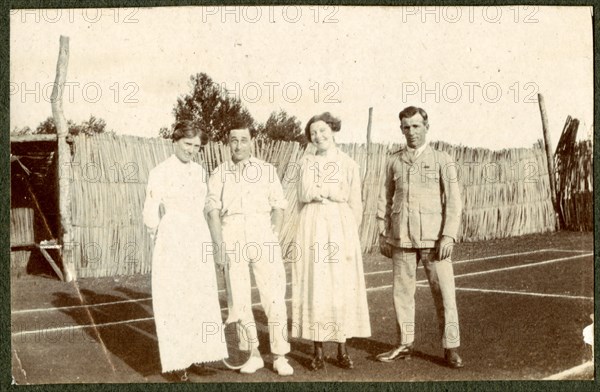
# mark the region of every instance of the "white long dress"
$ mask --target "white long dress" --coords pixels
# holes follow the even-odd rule
[[[206,245],[211,243],[211,236],[204,216],[202,212],[207,192],[205,169],[193,162],[184,163],[173,155],[152,169],[149,175],[143,214],[144,222],[150,229],[158,228],[152,260],[152,302],[159,346],[160,358],[163,372],[186,369],[193,364],[220,360],[228,355],[221,333],[222,322],[213,256],[206,251]],[[165,215],[161,218],[159,210],[162,203]]]
[[[296,242],[302,255],[293,265],[293,291],[292,336],[315,341],[331,341],[342,343],[353,337],[369,337],[371,333],[360,241],[358,231],[362,218],[362,205],[359,166],[346,154],[335,147],[327,156],[307,154],[301,159],[301,176],[297,188],[298,200],[301,207]],[[317,195],[325,195],[329,198],[324,202],[311,202]]]

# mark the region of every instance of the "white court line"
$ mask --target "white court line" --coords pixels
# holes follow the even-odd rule
[[[552,294],[540,293],[528,292],[505,290],[487,289],[473,288],[459,287],[455,287],[456,292],[457,291],[484,292],[485,293],[510,294],[527,296],[546,297],[550,298],[571,299],[589,300],[593,301],[595,299],[593,297],[579,296],[572,295]],[[430,287],[427,285],[423,284],[419,284],[418,287]]]
[[[591,381],[594,377],[594,361],[589,361],[582,364],[566,370],[550,376],[543,379],[544,380],[564,380],[569,378],[583,375],[587,373],[591,373]]]
[[[478,275],[496,272],[501,271],[506,271],[510,270],[530,267],[535,266],[543,265],[555,262],[585,257],[591,256],[594,254],[592,253],[578,255],[560,258],[547,260],[546,261],[530,263],[521,265],[500,268],[483,271],[480,271],[462,274],[456,275],[454,277],[455,279],[461,277]],[[367,289],[367,291],[378,291],[390,288],[393,286],[391,285],[386,285]],[[428,282],[427,279],[416,281],[416,284],[419,284]]]
[[[505,271],[523,268],[526,268],[532,266],[537,266],[544,265],[556,262],[591,256],[593,256],[593,252],[584,254],[553,259],[548,260],[541,262],[530,263],[526,264],[508,267],[493,269],[484,271],[480,271],[456,275],[455,278],[459,277],[472,276],[490,273],[500,271]]]
[[[454,265],[477,261],[497,259],[500,258],[505,258],[515,256],[525,255],[552,251],[552,249],[542,249],[538,250],[523,252],[508,254],[492,256],[478,258],[453,261],[452,264]],[[370,275],[381,274],[385,273],[392,272],[392,270],[386,270],[382,271],[374,271],[364,275]],[[423,265],[419,263],[418,269],[422,269]]]
[[[560,252],[564,252],[581,253],[585,253],[590,251],[584,250],[572,250],[564,249],[550,248],[552,249],[548,249],[548,251]]]
[[[18,310],[12,311],[11,314],[19,314],[41,312],[47,312],[51,311],[75,309],[84,308],[105,306],[109,306],[118,304],[139,302],[150,301],[153,297],[146,297],[144,298],[123,300],[93,304],[77,305],[59,307],[39,308],[28,309]]]
[[[57,331],[72,330],[87,328],[98,328],[108,326],[153,320],[154,316],[141,319],[136,319],[111,322],[100,324],[77,325],[66,327],[58,327],[39,330],[35,330],[23,331],[11,333],[12,337],[22,336],[31,334],[53,332]],[[540,265],[577,258],[586,257],[594,254],[592,253],[587,254],[561,258],[548,260],[543,262],[531,263],[525,265],[501,268],[482,272],[480,273],[486,273],[495,272]],[[390,285],[385,285],[366,289],[367,292],[372,292],[387,289],[393,287]],[[455,278],[480,274],[479,272],[475,273],[471,273],[456,275]],[[427,282],[427,280],[422,280],[415,282],[419,284]],[[255,307],[261,305],[260,303],[253,303],[251,307]],[[288,302],[292,300],[289,298],[284,301]],[[228,308],[221,308],[222,312]]]
[[[152,297],[146,297],[146,298],[122,300],[102,303],[92,304],[76,305],[60,307],[36,308],[11,311],[11,314],[20,314],[40,312],[48,312],[60,310],[64,310],[95,307],[116,305],[119,304],[141,302],[150,301]],[[460,264],[470,262],[486,260],[530,254],[554,251],[554,249],[542,249],[538,250],[523,252],[500,255],[485,257],[455,261],[453,264]],[[374,271],[363,274],[367,276],[390,273],[393,271],[391,270]],[[225,289],[220,289],[217,293],[224,293]],[[286,286],[291,285],[291,282],[287,282]],[[250,288],[252,289],[256,289],[256,285]],[[418,268],[424,268],[420,264]]]

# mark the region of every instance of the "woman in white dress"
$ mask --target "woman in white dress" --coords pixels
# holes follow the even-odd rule
[[[371,333],[363,269],[362,255],[358,231],[362,218],[362,207],[359,165],[336,147],[334,133],[340,130],[342,122],[327,112],[310,118],[304,133],[316,148],[316,154],[305,154],[301,161],[301,173],[297,188],[298,200],[301,209],[296,240],[301,257],[293,266],[293,319],[292,336],[312,340],[314,344],[314,356],[310,365],[311,371],[324,368],[323,341],[338,342],[337,362],[340,367],[350,369],[353,365],[346,348],[346,339],[354,337],[369,337]]]
[[[227,356],[227,349],[220,333],[222,321],[219,302],[215,267],[213,258],[208,256],[204,244],[212,244],[209,230],[202,212],[207,192],[207,176],[203,167],[191,160],[201,145],[199,131],[185,121],[176,125],[173,135],[174,154],[150,170],[143,213],[143,220],[155,242],[152,260],[152,303],[158,340],[162,373],[172,372],[183,380],[187,380],[187,369],[190,365],[221,360]]]

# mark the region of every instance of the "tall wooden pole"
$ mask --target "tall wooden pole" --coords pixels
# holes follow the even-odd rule
[[[70,193],[70,179],[61,169],[69,168],[71,163],[71,151],[66,139],[68,135],[68,126],[63,111],[63,94],[68,65],[69,55],[69,37],[60,36],[60,42],[59,53],[56,70],[56,75],[51,98],[52,113],[57,130],[59,186],[59,212],[61,224],[59,237],[62,237],[62,258],[66,281],[71,281],[76,279],[76,272],[74,264],[73,251],[74,246],[72,229],[70,204],[71,200]]]
[[[549,177],[549,181],[551,193],[551,198],[556,217],[556,229],[560,231],[559,209],[558,209],[556,189],[556,179],[555,164],[552,150],[552,145],[550,137],[547,117],[543,95],[538,93],[538,100],[541,116],[544,140],[545,149],[547,160],[547,168]]]
[[[373,109],[371,106],[369,109],[368,119],[367,132],[367,146],[369,146],[370,148],[371,142],[371,133],[372,117]]]
[[[370,157],[372,153],[371,148],[371,135],[372,115],[373,109],[371,106],[369,109],[368,119],[367,132],[367,150],[366,167],[365,171],[368,170],[370,161]]]

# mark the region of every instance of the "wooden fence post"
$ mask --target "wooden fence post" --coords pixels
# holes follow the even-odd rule
[[[549,182],[551,194],[551,198],[556,218],[556,231],[560,230],[559,207],[557,202],[556,181],[556,177],[554,157],[552,151],[552,145],[550,137],[547,116],[545,108],[545,103],[542,94],[538,94],[538,100],[541,116],[544,140],[545,149],[547,160],[547,166],[549,178]]]
[[[71,164],[71,150],[66,139],[68,135],[68,126],[63,111],[63,93],[67,72],[69,56],[69,37],[64,36],[60,36],[60,40],[59,53],[56,70],[56,75],[51,97],[51,102],[52,112],[57,131],[59,187],[59,209],[60,221],[59,240],[62,236],[62,259],[65,276],[65,280],[68,282],[76,279],[76,272],[74,264],[73,249],[74,245],[72,236],[70,184],[70,177],[64,174],[63,169],[69,168]]]
[[[370,155],[372,154],[372,150],[371,145],[372,147],[371,135],[372,115],[373,109],[371,106],[369,109],[368,119],[367,132],[367,152],[366,165],[367,169],[369,167]]]

